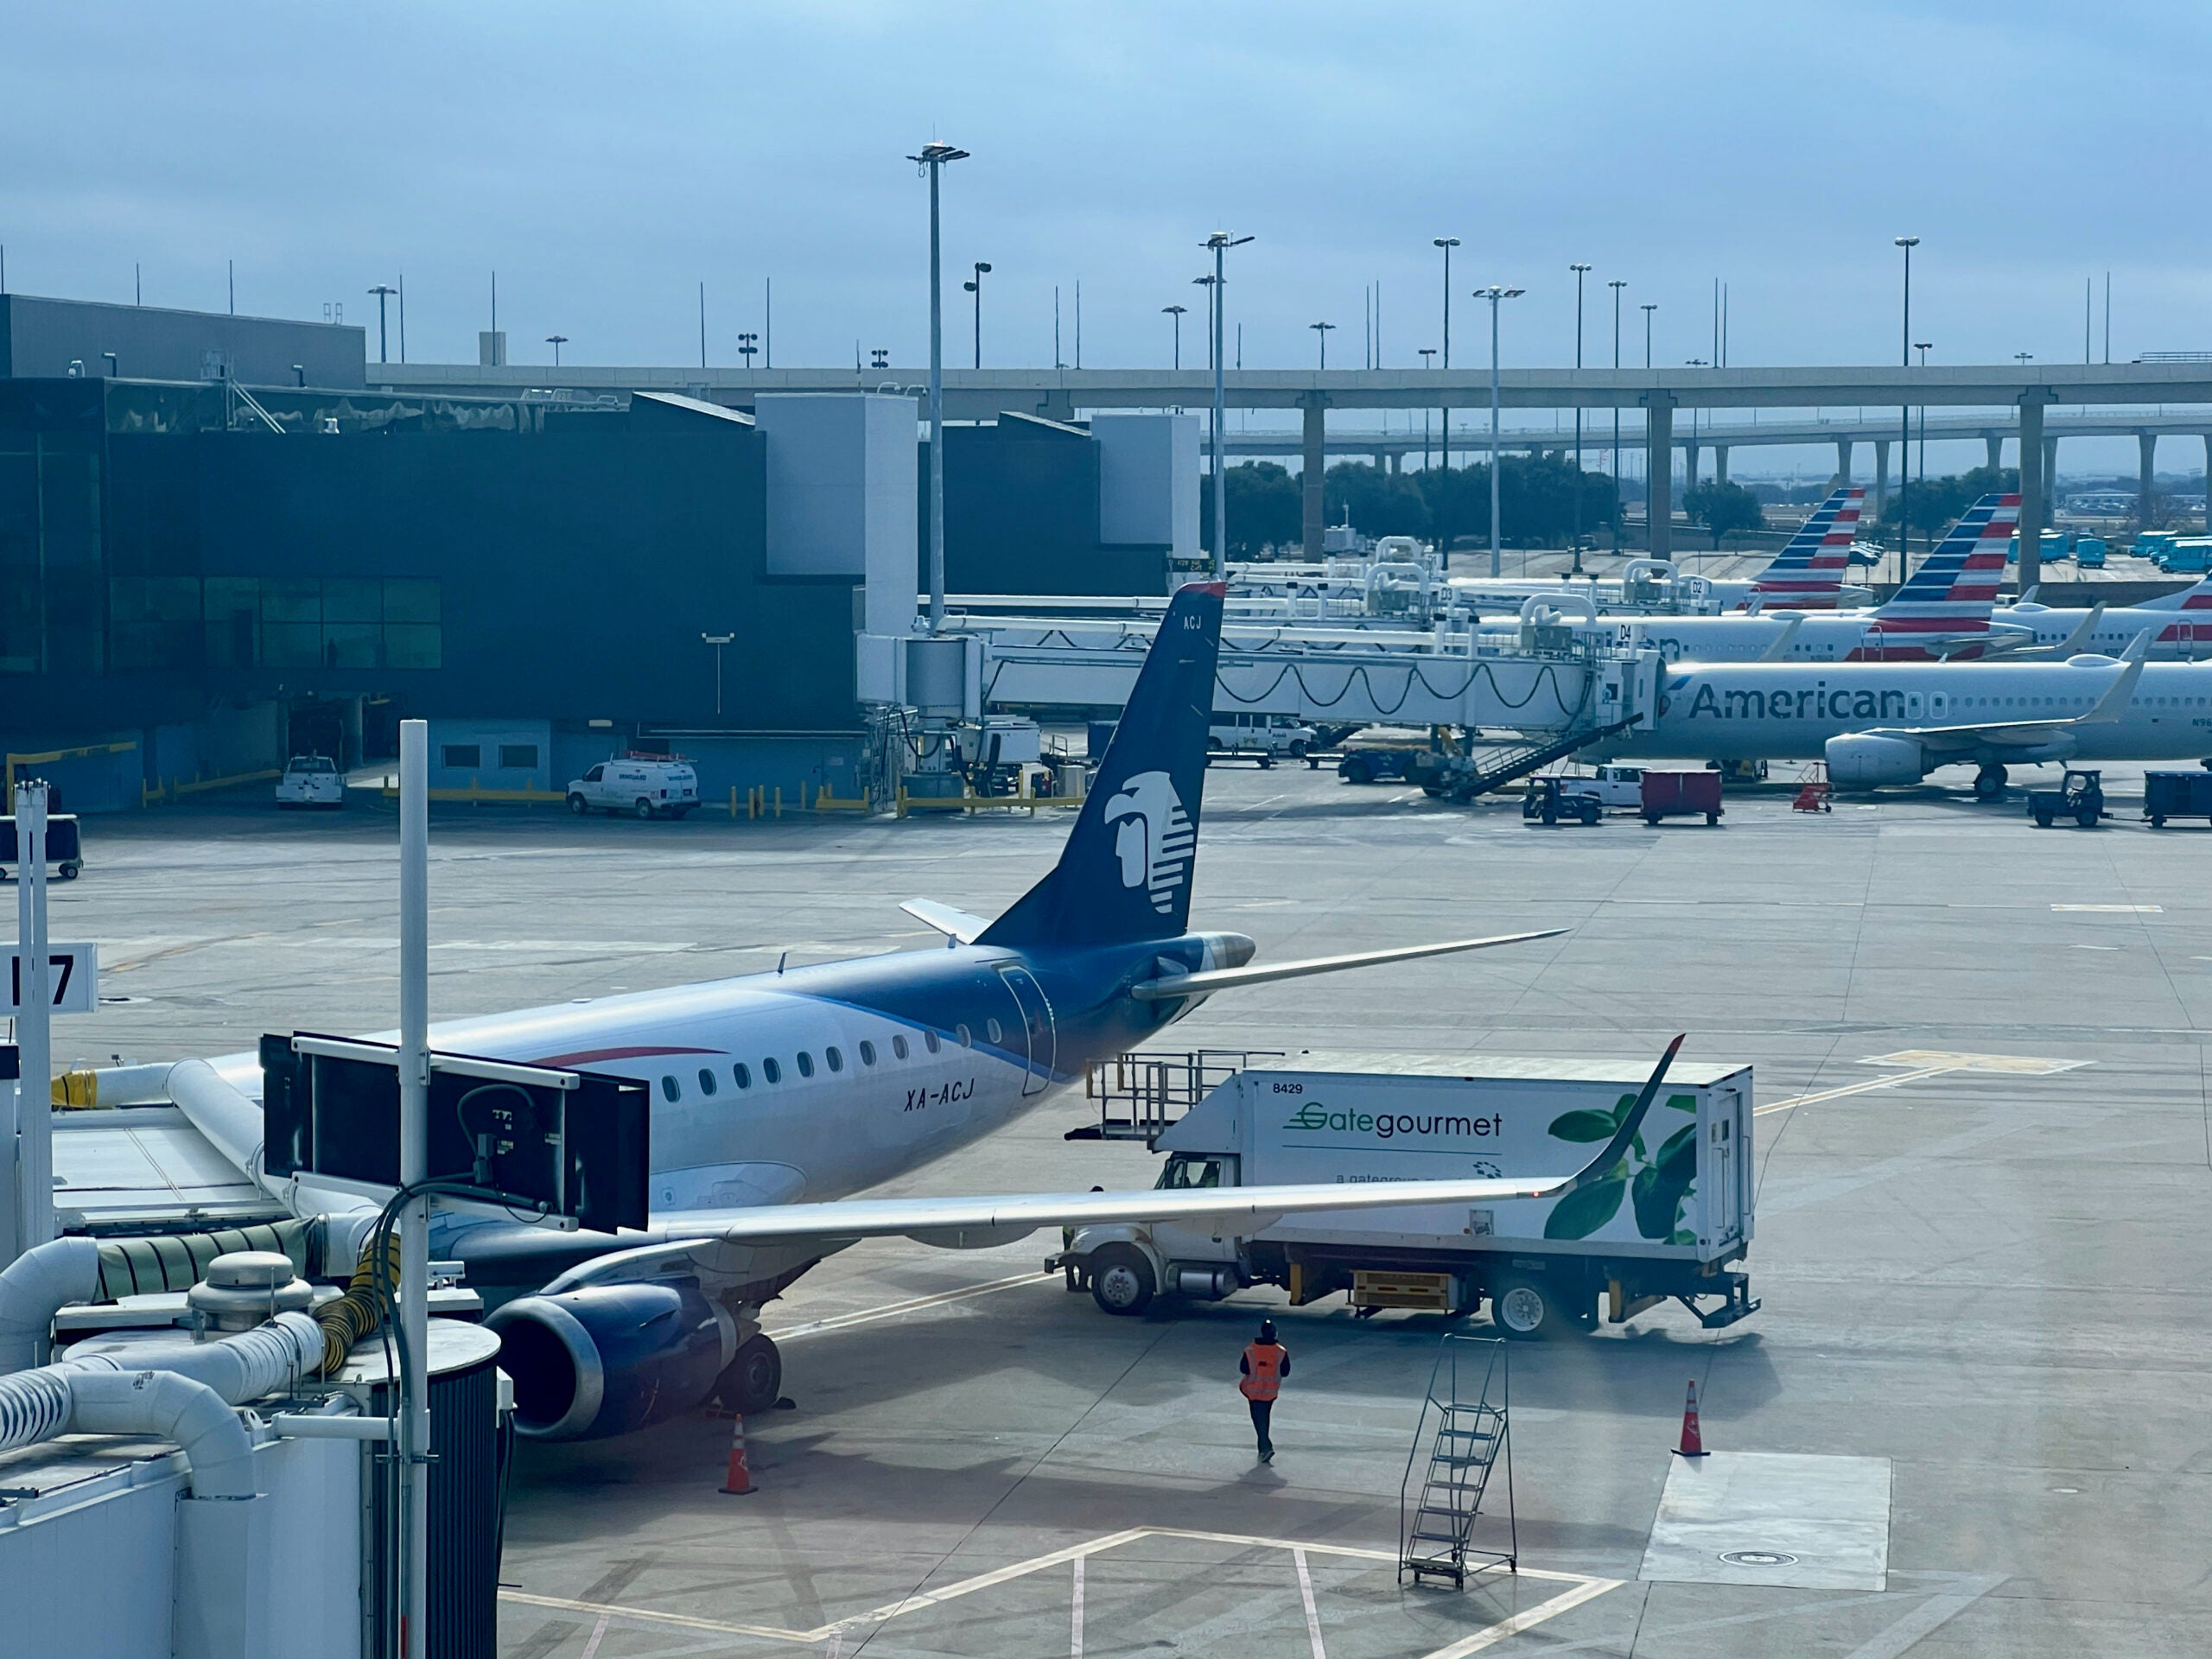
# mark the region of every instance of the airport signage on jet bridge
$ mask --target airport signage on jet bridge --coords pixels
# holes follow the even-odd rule
[[[650,1102],[645,1084],[632,1078],[434,1052],[429,1054],[428,1166],[430,1179],[465,1183],[497,1195],[492,1202],[570,1219],[585,1229],[608,1232],[646,1225]],[[397,1049],[383,1044],[298,1032],[263,1037],[265,1169],[272,1175],[312,1174],[387,1190],[398,1186],[400,1163],[400,1098]]]

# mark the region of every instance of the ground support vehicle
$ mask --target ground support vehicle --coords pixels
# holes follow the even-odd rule
[[[692,765],[682,757],[632,753],[613,757],[588,769],[582,778],[569,782],[566,793],[567,805],[579,817],[594,810],[649,819],[658,817],[683,818],[699,805],[697,778]]]
[[[1262,768],[1270,767],[1279,756],[1302,760],[1319,738],[1317,731],[1291,715],[1248,713],[1223,714],[1217,711],[1211,721],[1207,742],[1209,760],[1233,757],[1255,758]]]
[[[1647,824],[1655,826],[1664,817],[1703,815],[1708,825],[1717,824],[1723,815],[1721,774],[1717,770],[1665,771],[1646,769],[1641,782],[1642,793],[1639,810]]]
[[[46,862],[58,880],[73,880],[82,872],[83,861],[79,820],[73,814],[53,814],[47,818],[45,847]],[[0,818],[0,881],[22,875],[16,821],[12,816]]]
[[[1539,821],[1550,827],[1564,819],[1589,826],[1598,825],[1603,815],[1603,807],[1595,791],[1579,787],[1585,780],[1545,776],[1529,780],[1522,803],[1522,816],[1525,821]]]
[[[2027,796],[2027,813],[2039,827],[2050,828],[2058,817],[2070,817],[2082,828],[2094,828],[2101,819],[2113,816],[2105,807],[2101,771],[2068,768],[2059,789],[2031,791]]]
[[[2145,776],[2144,817],[2155,828],[2162,828],[2172,817],[2212,817],[2212,770],[2201,769],[2194,772],[2147,772]]]
[[[1047,1269],[1082,1274],[1103,1311],[1132,1315],[1164,1297],[1216,1300],[1249,1285],[1278,1285],[1300,1306],[1342,1291],[1363,1316],[1391,1308],[1471,1314],[1487,1299],[1501,1335],[1528,1340],[1624,1321],[1673,1297],[1714,1329],[1757,1310],[1744,1268],[1752,1232],[1751,1068],[1677,1062],[1618,1176],[1561,1197],[1468,1209],[1346,1210],[1285,1217],[1244,1236],[1211,1236],[1202,1224],[1106,1224],[1077,1229]],[[1642,1063],[1310,1054],[1248,1065],[1219,1082],[1193,1062],[1187,1072],[1211,1085],[1188,1112],[1152,1135],[1154,1149],[1168,1155],[1158,1185],[1172,1190],[1279,1183],[1363,1184],[1455,1176],[1541,1175],[1571,1166],[1612,1134],[1649,1073]],[[1174,1071],[1160,1056],[1136,1055],[1140,1066]]]
[[[291,756],[274,788],[274,797],[279,807],[319,807],[342,808],[346,803],[346,776],[331,759],[318,755]]]
[[[2076,539],[2075,556],[2078,565],[2084,569],[2102,569],[2107,565],[2107,543],[2104,537],[2083,536]]]

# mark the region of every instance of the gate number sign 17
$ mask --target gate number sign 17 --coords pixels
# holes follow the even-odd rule
[[[56,946],[48,951],[50,1006],[57,1012],[90,1011],[96,1004],[92,982],[96,972],[92,946]],[[18,948],[8,950],[10,1007],[20,1011],[24,1001],[24,956]]]

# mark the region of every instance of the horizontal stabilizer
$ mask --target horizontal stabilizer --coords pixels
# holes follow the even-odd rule
[[[1561,935],[1569,930],[1552,929],[1524,933],[1433,944],[1271,964],[1260,964],[1169,976],[1132,986],[1130,995],[1141,1001],[1177,998],[1382,963],[1527,942]]]
[[[1224,1236],[1249,1234],[1286,1214],[1428,1205],[1473,1205],[1560,1197],[1604,1179],[1627,1154],[1683,1040],[1678,1035],[1666,1050],[1624,1120],[1605,1147],[1573,1173],[1503,1178],[1378,1182],[1359,1185],[1355,1201],[1343,1183],[949,1198],[855,1199],[654,1217],[655,1230],[685,1235],[599,1256],[558,1276],[542,1294],[551,1295],[593,1283],[627,1282],[664,1275],[727,1244],[831,1243],[872,1236],[908,1236],[949,1247],[1004,1243],[1041,1228],[1170,1221],[1217,1227]]]
[[[932,900],[918,899],[902,902],[901,909],[950,938],[962,944],[972,943],[990,925],[988,919]]]

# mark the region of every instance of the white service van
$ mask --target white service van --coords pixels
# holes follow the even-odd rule
[[[1486,1297],[1500,1335],[1529,1339],[1622,1322],[1672,1297],[1714,1329],[1757,1310],[1742,1263],[1752,1236],[1752,1075],[1750,1066],[1677,1062],[1655,1100],[1630,1154],[1611,1176],[1562,1197],[1465,1207],[1357,1208],[1360,1185],[1419,1179],[1571,1173],[1615,1133],[1649,1074],[1643,1061],[1303,1055],[1235,1073],[1156,1136],[1154,1148],[1168,1155],[1158,1183],[1164,1190],[1325,1182],[1346,1186],[1344,1210],[1287,1216],[1245,1236],[1217,1236],[1205,1224],[1109,1224],[1078,1229],[1047,1268],[1068,1270],[1109,1313],[1136,1313],[1161,1296],[1214,1300],[1255,1283],[1284,1287],[1294,1306],[1347,1291],[1352,1307],[1471,1313]]]
[[[1302,758],[1318,737],[1316,728],[1300,722],[1294,715],[1238,712],[1231,714],[1214,713],[1210,724],[1207,747],[1210,753],[1257,755],[1262,766],[1269,766],[1277,755]]]
[[[648,819],[657,817],[682,818],[699,805],[697,777],[692,764],[678,757],[630,754],[614,757],[588,770],[584,776],[568,784],[567,804],[573,813],[582,817],[594,810]]]

